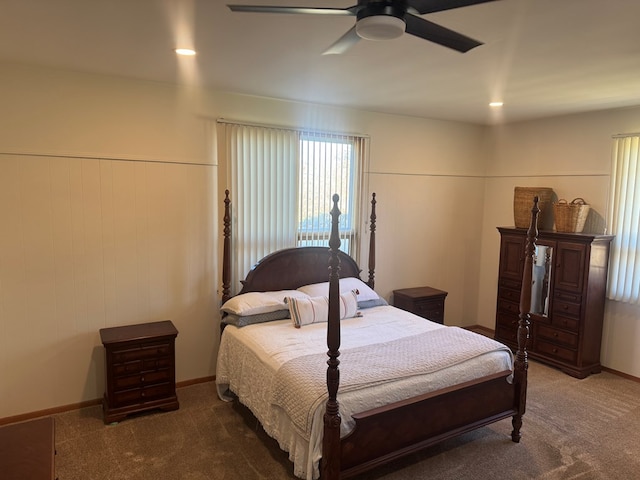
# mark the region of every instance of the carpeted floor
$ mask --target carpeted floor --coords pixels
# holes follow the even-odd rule
[[[522,442],[517,444],[510,442],[511,420],[505,420],[462,436],[364,475],[360,479],[391,480],[568,479],[595,480],[640,478],[640,384],[606,372],[580,380],[532,361],[529,370],[528,410],[524,418]],[[110,426],[103,425],[100,406],[92,407],[56,415],[56,469],[59,480],[164,480],[293,479],[291,463],[273,440],[266,436],[249,412],[239,405],[224,403],[217,399],[213,382],[179,388],[180,409],[175,412],[144,414]]]

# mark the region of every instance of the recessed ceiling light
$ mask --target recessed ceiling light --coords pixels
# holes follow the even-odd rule
[[[503,106],[503,102],[499,101],[493,101],[495,102],[490,102],[489,106],[494,108],[501,107]]]
[[[175,51],[178,55],[187,56],[192,56],[196,55],[196,51],[192,49],[184,48],[176,48]]]

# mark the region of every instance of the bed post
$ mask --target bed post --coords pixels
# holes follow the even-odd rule
[[[376,214],[375,210],[376,206],[376,193],[372,193],[371,207],[370,224],[370,233],[369,256],[368,262],[369,274],[367,284],[370,288],[374,289],[375,279],[374,280],[375,272],[375,254],[376,244],[375,240],[376,224]]]
[[[224,304],[230,297],[230,249],[231,222],[230,209],[229,189],[225,190],[223,225],[224,224],[223,256],[222,275],[222,298],[221,303]]]
[[[517,335],[518,347],[515,358],[514,367],[514,380],[516,391],[517,411],[512,420],[513,430],[511,435],[514,442],[519,442],[521,437],[522,416],[525,412],[526,400],[528,363],[526,347],[529,335],[531,300],[531,288],[533,264],[533,260],[535,253],[535,243],[538,235],[537,224],[538,215],[540,211],[538,205],[538,197],[535,195],[531,212],[531,222],[527,233],[522,286],[519,306],[520,310]]]
[[[332,221],[331,233],[329,242],[330,250],[329,268],[330,272],[329,279],[329,307],[327,333],[328,359],[328,366],[326,375],[328,395],[324,417],[324,426],[322,456],[320,472],[322,480],[338,480],[340,476],[340,428],[341,420],[337,398],[337,393],[339,385],[339,359],[338,361],[340,342],[340,302],[339,281],[340,261],[338,254],[340,243],[338,228],[338,221],[340,213],[338,206],[339,195],[333,194],[333,207],[331,211]]]

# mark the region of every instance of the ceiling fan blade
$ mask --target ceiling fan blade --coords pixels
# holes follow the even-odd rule
[[[411,14],[407,13],[405,16],[406,28],[405,32],[413,35],[441,45],[458,51],[463,53],[468,51],[475,47],[483,44],[483,43],[436,24]]]
[[[341,15],[350,16],[355,15],[358,8],[358,6],[354,6],[346,8],[300,7],[270,6],[258,5],[226,5],[230,10],[234,12],[270,13],[299,14]]]
[[[349,49],[355,45],[360,39],[356,32],[356,28],[355,25],[348,31],[326,50],[323,53],[323,55],[336,54],[340,54],[344,53]]]
[[[472,5],[490,2],[495,0],[409,0],[407,3],[421,14],[433,13]]]

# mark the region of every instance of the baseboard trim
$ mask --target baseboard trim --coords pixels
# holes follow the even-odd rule
[[[473,326],[464,327],[464,328],[469,330],[476,331],[492,338],[493,338],[495,332],[493,329],[479,325],[471,325]]]
[[[635,382],[640,383],[640,378],[638,377],[633,376],[610,368],[602,366],[602,370],[616,375],[621,377]]]
[[[8,417],[0,418],[0,426],[8,424],[21,422],[41,417],[48,416],[65,412],[98,405],[102,403],[102,398],[77,403],[65,405],[48,409],[41,410]],[[178,382],[176,384],[176,388],[180,388],[202,383],[210,382],[215,380],[215,376],[209,376]]]

